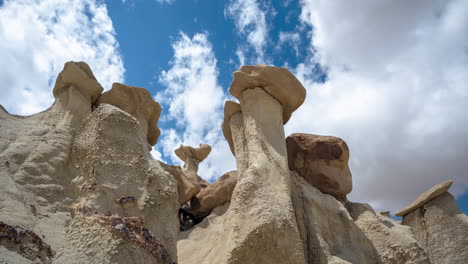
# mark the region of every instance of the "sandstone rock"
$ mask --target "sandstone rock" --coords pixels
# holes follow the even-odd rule
[[[229,92],[239,100],[241,93],[247,89],[252,89],[258,87],[263,89],[271,96],[281,103],[283,110],[283,115],[282,120],[285,125],[287,123],[292,113],[304,102],[306,95],[306,90],[293,74],[285,68],[262,65],[255,65],[251,66],[243,66],[233,74],[233,80],[229,90]]]
[[[94,103],[98,99],[101,94],[103,90],[102,86],[98,83],[95,77],[90,68],[86,63],[82,62],[66,62],[62,71],[58,76],[53,90],[53,93],[56,98],[58,97],[65,87],[71,86],[75,86],[84,95],[89,98],[90,101]]]
[[[420,207],[403,216],[402,224],[410,226],[412,229],[416,239],[426,251],[430,259],[431,263],[444,264],[461,263],[465,263],[468,258],[468,217],[461,212],[454,198],[449,192],[445,192],[426,203]]]
[[[222,124],[222,128],[223,134],[229,145],[231,152],[235,155],[233,142],[231,130],[230,119],[231,121],[231,116],[236,113],[241,112],[241,109],[240,104],[237,103],[232,101],[227,101],[225,102],[224,111],[224,119]]]
[[[261,88],[243,90],[239,97],[243,113],[237,112],[232,116],[230,122],[231,130],[238,168],[238,179],[227,212],[220,216],[216,224],[207,226],[197,225],[183,239],[179,238],[178,247],[184,250],[179,256],[179,263],[270,263],[301,264],[305,262],[301,240],[294,213],[291,197],[291,186],[289,170],[287,164],[287,153],[284,139],[283,116],[283,108],[281,104]],[[193,253],[191,258],[186,258],[188,250]],[[201,236],[206,239],[200,240]]]
[[[167,165],[167,164],[158,161],[162,168],[171,174],[175,178],[177,182],[178,197],[179,204],[184,204],[191,200],[196,194],[200,192],[201,188],[198,184],[193,184],[191,179],[190,181],[183,172],[180,166]]]
[[[371,242],[364,233],[354,222],[344,205],[332,196],[323,193],[311,185],[305,182],[304,178],[298,176],[296,173],[292,172],[293,187],[292,194],[294,205],[295,215],[299,228],[306,259],[305,263],[344,263],[375,264],[382,263],[379,254]]]
[[[199,163],[206,159],[211,151],[211,147],[207,144],[200,144],[198,148],[194,148],[190,146],[186,146],[182,145],[177,149],[176,148],[175,153],[184,163],[183,172],[186,177],[195,185],[199,188],[206,188],[210,184],[198,175],[198,171]]]
[[[155,145],[160,134],[160,130],[157,125],[161,111],[161,108],[158,102],[154,101],[150,93],[146,89],[138,87],[134,87],[118,83],[114,83],[111,90],[104,93],[99,97],[98,104],[110,104],[116,106],[130,114],[138,120],[141,127],[147,136],[147,140],[150,145]]]
[[[383,264],[405,263],[406,264],[431,264],[426,253],[416,240],[413,235],[411,228],[405,226],[390,218],[376,213],[368,204],[354,203],[348,202],[346,205],[355,222],[370,240],[376,249],[381,259]]]
[[[295,171],[309,183],[323,192],[338,197],[344,196],[352,191],[352,176],[348,166],[349,154],[349,150],[347,145],[342,139],[335,137],[296,133],[289,136],[286,140],[288,155],[289,169]]]
[[[64,70],[58,77],[55,92],[56,101],[50,108],[37,114],[25,117],[8,114],[5,110],[0,112],[0,220],[6,224],[21,227],[37,234],[56,252],[63,245],[65,237],[65,225],[70,218],[68,207],[76,197],[70,183],[76,174],[76,168],[70,156],[73,140],[83,121],[91,113],[92,100],[103,90],[95,80],[86,64],[69,62],[65,65]],[[10,252],[1,255],[16,255]],[[84,70],[78,66],[83,66]]]
[[[400,217],[405,215],[416,209],[421,207],[428,202],[433,199],[443,194],[449,190],[453,183],[452,179],[439,184],[434,186],[422,194],[414,201],[409,205],[401,210],[397,211],[395,215]]]
[[[155,239],[149,230],[144,227],[144,222],[141,218],[135,217],[122,217],[99,214],[89,214],[77,212],[67,227],[67,242],[54,261],[54,263],[79,264],[86,263],[115,264],[113,263],[138,264],[174,264],[176,263],[172,258],[167,249]]]
[[[160,164],[152,158],[147,148],[146,136],[140,128],[137,120],[129,114],[114,106],[107,104],[101,104],[82,125],[82,130],[75,138],[72,151],[73,158],[78,169],[76,178],[72,181],[78,193],[77,204],[88,208],[99,213],[117,215],[123,217],[140,217],[146,223],[146,227],[167,250],[172,257],[176,259],[176,248],[177,234],[179,230],[178,213],[179,205],[176,181],[172,175],[164,170]],[[79,239],[75,243],[80,243],[80,237],[76,236],[72,239]]]
[[[175,150],[175,154],[183,161],[187,163],[193,159],[195,159],[200,162],[204,160],[208,156],[211,151],[211,146],[207,144],[201,144],[200,143],[199,148],[194,148],[190,146],[186,146],[182,145],[177,149]],[[197,171],[197,166],[193,168],[189,168],[192,169],[196,169],[195,171]],[[190,169],[188,168],[185,170],[189,170]]]
[[[232,171],[225,174],[212,184],[207,187],[203,189],[191,200],[190,207],[190,212],[194,215],[196,219],[201,219],[210,214],[213,209],[227,202],[230,202],[232,194],[237,182],[237,171]]]

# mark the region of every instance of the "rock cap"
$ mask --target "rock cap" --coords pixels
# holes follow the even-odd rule
[[[235,113],[240,112],[242,111],[240,106],[241,105],[237,103],[232,101],[227,101],[225,102],[224,111],[224,119],[222,124],[222,128],[223,134],[225,138],[228,142],[230,149],[234,156],[235,156],[235,154],[232,136],[231,132],[230,121],[231,116]]]
[[[143,88],[130,86],[118,83],[113,83],[112,89],[102,94],[99,98],[97,104],[110,104],[116,106],[130,114],[138,120],[142,129],[146,133],[148,142],[151,145],[155,145],[160,134],[160,130],[157,125],[161,111],[161,107],[158,102],[154,101],[149,91]]]
[[[300,82],[288,69],[281,67],[268,66],[260,64],[259,65],[243,66],[237,71],[233,72],[233,79],[229,91],[233,96],[239,99],[241,93],[245,90],[260,87],[282,104],[283,108],[283,123],[286,124],[290,118],[292,113],[304,102],[306,95],[306,90]]]
[[[77,87],[84,95],[89,96],[90,100],[94,103],[98,99],[102,92],[103,88],[96,79],[89,66],[84,62],[75,62],[72,61],[65,63],[63,70],[59,74],[56,80],[55,85],[53,89],[53,94],[56,99],[64,87],[70,86],[72,85]]]
[[[414,201],[410,204],[404,208],[396,212],[395,215],[401,217],[425,205],[426,203],[443,194],[449,190],[453,183],[453,180],[450,180],[443,182],[434,186],[422,194]]]
[[[182,160],[187,163],[187,160],[191,158],[195,158],[200,162],[204,160],[210,154],[211,150],[211,146],[207,144],[200,144],[198,148],[194,148],[190,146],[186,146],[182,145],[177,149],[175,150],[175,154]]]
[[[287,137],[286,142],[288,157],[289,170],[295,171],[309,183],[324,193],[329,194],[341,199],[352,191],[352,175],[350,171],[348,163],[349,159],[349,149],[345,141],[340,138],[331,136],[323,136],[301,133],[294,133]]]

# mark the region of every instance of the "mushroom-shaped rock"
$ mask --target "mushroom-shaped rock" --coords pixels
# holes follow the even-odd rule
[[[397,216],[401,217],[423,206],[428,202],[433,199],[443,194],[449,190],[453,183],[453,180],[450,180],[443,182],[434,186],[422,194],[414,201],[411,204],[404,208],[396,212],[395,216]]]
[[[200,186],[193,184],[191,180],[186,177],[179,166],[168,165],[162,162],[158,161],[165,171],[169,172],[177,181],[178,199],[180,205],[184,204],[192,199],[196,194],[200,192]]]
[[[233,74],[233,80],[229,90],[232,95],[238,99],[244,90],[260,87],[278,101],[280,102],[283,107],[283,123],[286,124],[290,118],[291,114],[304,102],[306,95],[306,90],[300,82],[290,71],[285,68],[262,65],[254,65],[252,66],[243,66]]]
[[[184,163],[184,172],[189,173],[198,173],[198,167],[199,163],[206,159],[211,151],[211,146],[207,144],[200,144],[198,148],[194,148],[190,146],[186,146],[182,145],[177,149],[176,148],[175,153]]]
[[[191,201],[190,210],[197,220],[200,220],[204,217],[210,214],[213,209],[227,202],[230,202],[232,194],[237,182],[237,171],[231,171],[226,173],[215,182],[206,188],[202,189]]]
[[[231,116],[236,113],[241,112],[241,109],[240,104],[237,103],[232,101],[227,101],[225,102],[224,113],[224,119],[222,124],[222,128],[223,134],[229,145],[231,151],[235,156],[235,154],[232,135],[231,130],[231,123],[230,125]]]
[[[102,86],[98,82],[95,77],[90,68],[85,62],[75,62],[71,61],[66,63],[62,71],[58,76],[53,90],[53,94],[56,99],[64,88],[69,86],[73,86],[77,87],[82,94],[88,97],[94,103],[98,99],[101,94],[103,90]]]
[[[349,154],[349,150],[347,144],[340,138],[328,136],[321,136],[309,134],[296,133],[287,137],[286,142],[288,154],[288,163],[290,169],[297,172],[300,176],[304,177],[306,181],[324,193],[330,194],[336,197],[342,197],[352,191],[352,176],[348,166]]]
[[[97,104],[110,104],[116,106],[130,114],[138,120],[142,129],[146,133],[148,142],[151,145],[155,145],[160,134],[160,130],[157,125],[161,111],[161,108],[158,102],[154,101],[149,91],[143,88],[130,86],[118,83],[113,83],[112,89],[102,94],[99,98]]]

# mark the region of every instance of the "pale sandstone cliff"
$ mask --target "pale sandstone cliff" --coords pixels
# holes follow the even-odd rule
[[[88,66],[82,62],[68,62],[58,77],[53,91],[56,101],[48,110],[28,117],[12,116],[0,107],[0,247],[0,263],[195,263],[199,264],[248,263],[416,263],[420,264],[463,263],[468,256],[468,218],[460,212],[453,197],[448,192],[451,182],[444,183],[431,189],[406,208],[397,213],[404,217],[402,223],[374,211],[369,205],[350,202],[345,196],[352,190],[352,179],[348,164],[350,152],[345,142],[340,138],[294,133],[286,141],[283,126],[305,99],[305,90],[297,79],[286,69],[262,65],[246,66],[235,72],[230,91],[240,102],[226,102],[222,130],[237,161],[237,171],[227,173],[211,185],[198,175],[198,166],[210,153],[210,146],[202,144],[198,148],[183,145],[175,152],[185,163],[183,168],[154,160],[149,153],[150,146],[155,144],[160,133],[157,124],[162,109],[145,89],[118,84],[105,93]]]

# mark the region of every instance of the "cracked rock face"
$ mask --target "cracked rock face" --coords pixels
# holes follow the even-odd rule
[[[431,263],[445,264],[458,263],[465,263],[468,258],[468,217],[461,212],[453,196],[450,193],[446,192],[431,200],[420,207],[403,216],[402,224],[406,225],[412,228],[415,238],[426,251],[430,259]]]
[[[296,133],[287,137],[286,141],[288,153],[289,168],[297,173],[301,176],[310,184],[317,188],[321,191],[339,198],[349,194],[352,190],[352,176],[348,165],[349,155],[349,149],[346,143],[340,138],[328,136],[321,136],[309,134]]]
[[[364,233],[370,240],[376,249],[381,259],[383,264],[405,263],[406,264],[431,264],[426,252],[414,237],[411,228],[396,221],[389,216],[385,216],[376,212],[367,204],[347,202],[346,206],[355,222]]]

